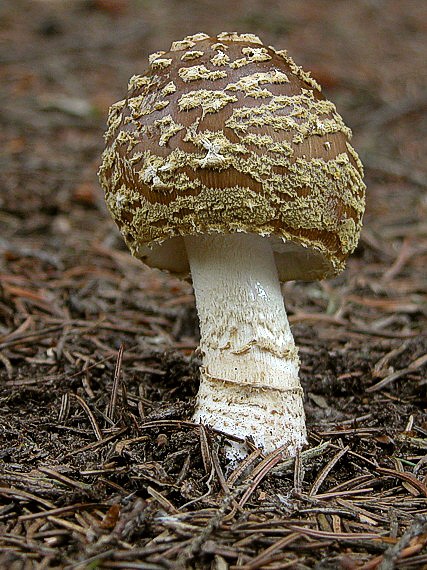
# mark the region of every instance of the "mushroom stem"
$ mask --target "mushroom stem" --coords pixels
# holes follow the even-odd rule
[[[186,236],[185,241],[190,265],[201,331],[200,349],[202,354],[201,378],[194,420],[241,438],[252,437],[256,445],[269,453],[280,446],[285,446],[285,454],[292,456],[306,442],[305,419],[303,405],[303,393],[298,377],[299,359],[287,318],[272,249],[268,239],[254,234],[237,233],[229,235]],[[226,451],[232,461],[246,455],[243,444],[232,444]]]

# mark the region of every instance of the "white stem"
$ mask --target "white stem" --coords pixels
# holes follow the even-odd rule
[[[203,357],[200,386],[194,420],[242,438],[251,436],[256,445],[269,453],[280,446],[285,446],[285,453],[290,456],[296,454],[306,441],[303,395],[298,376],[299,359],[287,318],[272,250],[268,239],[256,235],[239,233],[228,235],[189,236],[185,238],[199,318],[201,335],[200,347]],[[231,460],[245,456],[244,448],[236,444],[226,451]]]

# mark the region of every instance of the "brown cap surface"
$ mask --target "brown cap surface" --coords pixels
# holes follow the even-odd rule
[[[343,269],[346,258],[357,245],[364,208],[365,188],[360,160],[349,142],[351,134],[332,103],[324,98],[317,83],[284,52],[265,46],[252,34],[223,33],[213,38],[201,33],[172,44],[170,51],[153,54],[146,74],[133,76],[129,83],[127,98],[113,105],[110,110],[105,150],[99,174],[108,206],[132,253],[150,265],[180,273],[189,271],[182,235],[243,232],[270,236],[281,279],[319,279],[336,274]]]

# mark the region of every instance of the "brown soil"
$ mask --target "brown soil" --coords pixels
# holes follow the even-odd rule
[[[0,568],[21,569],[69,568],[202,569],[356,569],[427,568],[427,340],[425,335],[427,243],[427,168],[425,66],[427,55],[427,3],[415,0],[243,1],[177,1],[76,0],[71,2],[9,0],[0,5],[1,234],[0,239]],[[286,303],[301,356],[310,444],[296,462],[252,450],[246,463],[229,473],[222,453],[224,436],[190,422],[198,380],[197,321],[191,288],[187,283],[146,268],[129,256],[105,208],[96,177],[108,105],[123,97],[128,77],[144,69],[148,53],[169,47],[171,41],[201,30],[211,34],[233,29],[258,33],[265,42],[289,50],[299,64],[311,68],[354,131],[354,143],[367,167],[368,203],[361,243],[341,278],[313,284],[289,283],[284,286]]]

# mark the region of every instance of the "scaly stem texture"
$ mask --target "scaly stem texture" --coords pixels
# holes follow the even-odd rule
[[[280,446],[285,446],[285,454],[294,456],[306,441],[303,395],[298,376],[299,359],[287,318],[272,250],[269,240],[257,235],[238,233],[230,235],[215,234],[204,236],[193,236],[185,238],[190,264],[200,324],[201,337],[200,348],[202,355],[201,380],[194,420],[242,438],[252,437],[256,445],[269,452]],[[230,460],[245,456],[244,446],[236,444],[226,450]]]

